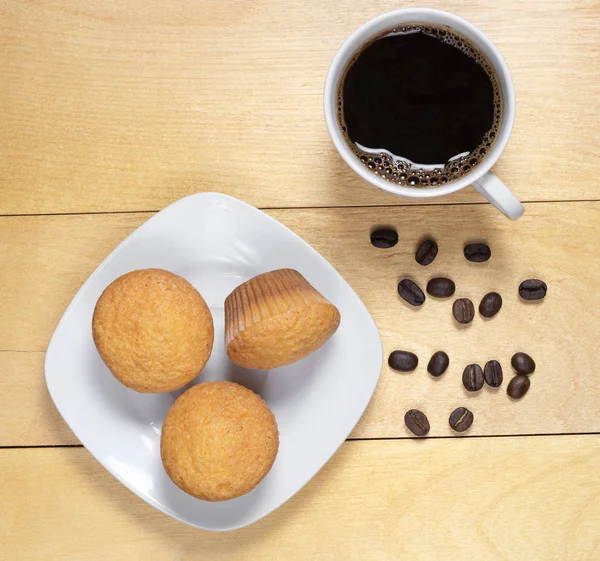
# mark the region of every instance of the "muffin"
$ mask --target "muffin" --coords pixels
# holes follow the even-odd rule
[[[208,306],[198,291],[182,277],[161,269],[135,270],[118,278],[105,289],[95,307],[92,324],[93,339],[100,355],[114,376],[127,387],[139,392],[150,393],[168,392],[180,388],[195,378],[204,367],[210,356],[214,338],[213,320]]]
[[[336,331],[340,322],[340,314],[336,307],[311,286],[299,272],[291,269],[281,269],[259,275],[240,285],[225,300],[225,344],[228,357],[235,363],[243,367],[255,369],[271,369],[291,364],[320,348]]]
[[[274,415],[259,396],[243,386],[230,382],[207,382],[192,387],[179,397],[168,412],[163,424],[161,438],[161,458],[167,474],[177,486],[190,495],[206,501],[224,501],[238,497],[252,490],[267,474],[275,461],[279,444],[278,428]]]

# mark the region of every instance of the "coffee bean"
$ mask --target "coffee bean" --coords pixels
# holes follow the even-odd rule
[[[464,247],[464,255],[466,259],[472,262],[484,262],[490,259],[491,255],[491,250],[487,244],[481,243],[472,243],[474,244],[469,244]]]
[[[529,279],[522,282],[519,287],[519,296],[525,300],[538,300],[542,299],[546,296],[547,290],[547,285],[542,281],[538,279]]]
[[[436,351],[432,356],[428,364],[427,369],[430,374],[435,377],[441,376],[447,369],[449,365],[449,357],[445,352],[441,351]]]
[[[456,300],[453,304],[452,310],[455,320],[461,324],[468,324],[473,320],[475,312],[474,311],[474,306],[471,300],[467,298],[462,298]]]
[[[464,407],[459,407],[452,412],[449,418],[449,424],[452,429],[457,432],[463,432],[469,429],[472,425],[474,417],[471,411]]]
[[[452,296],[455,292],[455,283],[451,279],[443,277],[437,277],[433,278],[427,283],[426,290],[430,295],[439,298],[444,298]]]
[[[534,361],[530,356],[525,353],[521,352],[516,352],[511,359],[511,364],[514,370],[519,374],[527,375],[531,374],[535,371],[536,365]]]
[[[528,376],[520,374],[514,376],[508,385],[507,389],[507,393],[511,398],[515,399],[519,399],[523,397],[528,391],[530,387],[530,380]]]
[[[372,245],[378,248],[390,248],[396,245],[398,241],[398,235],[396,231],[391,229],[379,229],[371,232],[371,241]]]
[[[421,437],[427,435],[430,429],[430,425],[428,420],[425,414],[417,409],[412,409],[407,411],[404,418],[406,425],[411,432],[417,436]]]
[[[416,252],[415,259],[419,264],[424,266],[428,265],[433,262],[437,255],[438,251],[438,247],[436,242],[428,239],[421,243],[419,247]]]
[[[404,372],[409,372],[415,370],[418,364],[418,357],[414,353],[406,351],[396,350],[391,353],[388,359],[388,364],[393,370]]]
[[[421,306],[425,300],[425,296],[423,292],[420,288],[416,283],[409,279],[402,279],[398,285],[398,293],[405,301],[414,306]]]
[[[495,360],[491,360],[486,363],[484,369],[484,377],[485,381],[489,386],[494,387],[498,387],[502,384],[503,380],[503,371],[501,366],[499,362]]]
[[[486,318],[490,318],[496,315],[500,310],[502,306],[502,299],[501,295],[496,292],[490,292],[483,297],[480,303],[479,308],[479,312],[482,316]]]
[[[478,364],[470,364],[464,369],[462,379],[463,384],[466,389],[471,392],[479,391],[483,387],[484,379],[483,372],[481,368]]]

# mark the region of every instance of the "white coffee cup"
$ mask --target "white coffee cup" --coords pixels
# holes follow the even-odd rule
[[[346,162],[358,175],[378,188],[401,196],[422,199],[446,195],[471,185],[505,215],[513,220],[518,218],[525,212],[522,204],[500,179],[495,176],[490,170],[500,156],[506,145],[511,133],[515,117],[515,96],[513,83],[507,66],[499,51],[485,34],[465,20],[447,12],[431,9],[401,9],[380,16],[366,23],[347,39],[334,57],[326,78],[324,96],[324,106],[326,122],[333,142],[340,154]],[[404,23],[424,23],[442,25],[452,28],[475,44],[486,55],[499,79],[503,98],[503,115],[498,135],[485,159],[469,173],[446,185],[432,188],[420,188],[401,186],[380,178],[363,165],[352,151],[345,140],[336,115],[338,86],[339,81],[348,61],[359,48],[372,37],[385,30]]]

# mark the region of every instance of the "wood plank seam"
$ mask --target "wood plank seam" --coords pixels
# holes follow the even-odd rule
[[[419,209],[425,207],[482,206],[491,205],[486,201],[439,202],[413,203],[367,204],[351,205],[305,206],[261,206],[256,208],[262,211],[300,211],[323,210],[374,210],[378,209],[387,210],[401,208]],[[141,214],[156,214],[163,209],[133,209],[135,210],[64,212],[0,214],[0,218],[33,217],[89,216]],[[589,203],[600,202],[600,198],[574,199],[522,200],[522,204],[552,204],[556,203],[567,204]]]

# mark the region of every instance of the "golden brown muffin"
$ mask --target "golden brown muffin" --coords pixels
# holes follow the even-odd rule
[[[300,273],[291,269],[281,269],[259,275],[237,287],[225,300],[225,343],[228,357],[239,366],[256,369],[269,369],[288,365],[308,355],[322,346],[336,331],[341,320],[338,309],[312,287]]]
[[[105,289],[95,307],[92,327],[94,341],[100,355],[114,376],[127,387],[140,392],[153,393],[173,391],[193,380],[204,367],[210,356],[214,338],[214,330],[212,316],[206,303],[197,290],[182,277],[161,269],[135,270],[118,278]]]
[[[206,382],[193,387],[179,397],[168,412],[162,427],[161,444],[161,456],[166,472],[175,484],[190,495],[206,501],[223,501],[238,497],[252,490],[267,474],[275,461],[279,444],[278,430],[275,417],[263,400],[256,394],[243,386],[230,382]]]

